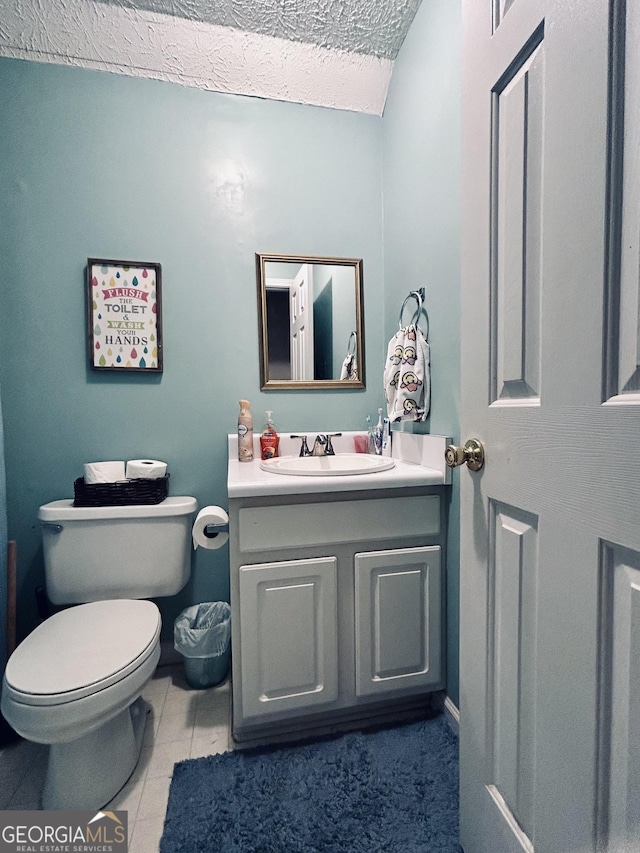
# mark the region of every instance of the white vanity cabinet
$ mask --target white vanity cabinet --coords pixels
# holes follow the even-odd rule
[[[239,741],[260,741],[272,736],[304,734],[347,722],[394,716],[424,705],[430,694],[444,687],[444,536],[446,521],[446,490],[440,486],[231,498],[229,502],[232,624],[232,666],[233,736]]]

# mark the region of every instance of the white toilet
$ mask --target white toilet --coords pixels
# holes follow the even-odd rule
[[[154,672],[160,655],[160,612],[154,603],[142,599],[172,595],[182,590],[190,576],[192,524],[197,505],[193,497],[170,497],[155,505],[74,507],[71,500],[58,500],[40,507],[47,592],[50,601],[57,605],[78,604],[59,611],[37,627],[17,648],[8,661],[2,685],[1,710],[7,721],[25,739],[51,745],[42,803],[44,809],[97,809],[107,804],[124,785],[137,764],[143,740],[146,706],[140,695]]]

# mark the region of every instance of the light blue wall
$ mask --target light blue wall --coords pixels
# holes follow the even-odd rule
[[[194,494],[200,505],[226,502],[226,434],[235,430],[238,398],[250,398],[258,425],[271,408],[280,431],[359,429],[383,402],[382,372],[387,340],[395,329],[401,300],[413,287],[427,285],[433,364],[431,431],[458,436],[459,370],[458,168],[459,152],[459,8],[448,0],[424,0],[397,60],[384,119],[319,108],[210,93],[171,84],[51,65],[0,58],[0,383],[3,392],[10,536],[19,542],[19,634],[24,635],[35,623],[34,587],[44,582],[36,508],[45,501],[70,495],[85,460],[150,457],[169,462],[172,494]],[[254,252],[363,257],[367,387],[365,392],[260,392]],[[165,370],[162,376],[95,374],[86,367],[84,269],[88,256],[161,262],[163,273]],[[228,552],[196,552],[192,580],[180,596],[160,602],[168,637],[175,614],[189,603],[228,597]],[[454,487],[450,511],[448,606],[449,692],[457,702],[458,498]]]
[[[423,0],[397,59],[383,118],[384,223],[385,245],[385,330],[387,340],[396,330],[401,304],[411,289],[426,286],[432,363],[432,400],[428,431],[459,438],[460,371],[459,223],[461,4],[447,0]],[[458,703],[459,557],[459,508],[458,475],[455,471],[449,513],[447,600],[448,604],[448,693]],[[416,304],[413,300],[406,310],[405,321]]]
[[[37,509],[42,502],[72,495],[72,485],[87,460],[151,457],[169,462],[171,494],[193,494],[200,504],[226,504],[226,435],[235,430],[239,397],[251,399],[258,426],[271,408],[280,431],[358,429],[382,401],[378,378],[382,372],[383,303],[381,193],[381,119],[339,111],[211,93],[163,82],[0,58],[0,365],[7,457],[9,532],[19,546],[19,632],[23,636],[35,622],[34,588],[43,581]],[[254,252],[363,257],[369,388],[364,392],[260,392]],[[84,267],[88,256],[162,263],[165,369],[162,376],[90,372],[85,351]],[[228,551],[197,552],[192,580],[180,596],[161,602],[166,636],[179,609],[193,602],[228,598]]]

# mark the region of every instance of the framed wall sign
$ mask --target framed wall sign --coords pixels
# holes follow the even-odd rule
[[[159,263],[123,261],[89,258],[87,262],[88,352],[90,367],[95,370],[117,370],[163,372],[161,303],[161,267]]]

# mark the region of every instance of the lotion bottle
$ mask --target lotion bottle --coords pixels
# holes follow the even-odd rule
[[[266,411],[266,423],[260,437],[261,453],[262,460],[270,459],[278,456],[279,438],[273,422],[273,413],[270,411]]]
[[[239,400],[240,410],[237,427],[238,435],[238,458],[240,462],[249,462],[253,460],[253,419],[251,411],[250,402],[246,400]]]

